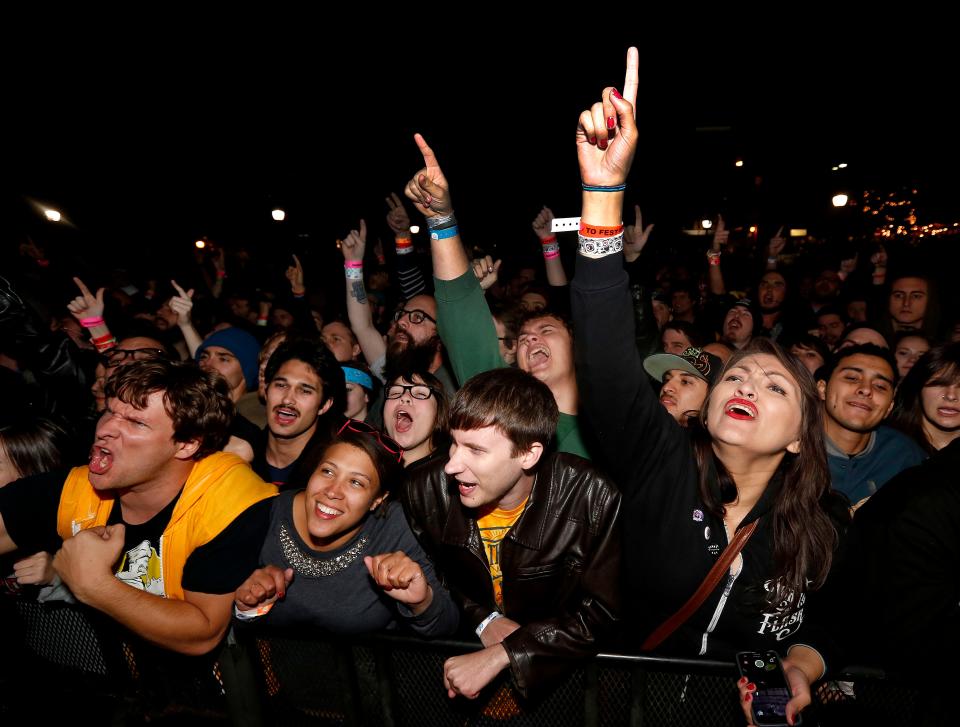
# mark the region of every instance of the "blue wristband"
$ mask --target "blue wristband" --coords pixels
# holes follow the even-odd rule
[[[595,192],[618,192],[625,191],[626,187],[626,184],[611,186],[587,185],[582,183],[582,188],[584,191]]]
[[[448,228],[429,231],[431,240],[438,240],[445,239],[459,235],[459,231],[457,226],[453,226]]]

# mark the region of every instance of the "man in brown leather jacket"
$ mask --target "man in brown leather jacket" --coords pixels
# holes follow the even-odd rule
[[[413,470],[403,498],[410,524],[461,605],[465,623],[474,628],[485,649],[446,660],[443,680],[450,696],[474,697],[508,666],[515,686],[523,695],[561,674],[578,659],[598,653],[600,641],[616,623],[619,604],[620,545],[616,522],[620,501],[618,490],[585,460],[565,453],[545,453],[556,427],[558,408],[549,388],[534,377],[517,369],[496,369],[471,378],[455,397],[450,414],[452,444],[448,458]]]

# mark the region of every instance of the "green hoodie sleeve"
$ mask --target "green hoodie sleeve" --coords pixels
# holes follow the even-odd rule
[[[458,382],[462,386],[465,381],[479,373],[507,366],[500,354],[496,330],[486,299],[471,268],[466,273],[453,280],[445,281],[434,278],[436,300],[438,312],[438,330]]]

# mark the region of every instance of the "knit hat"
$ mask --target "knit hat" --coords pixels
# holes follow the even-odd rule
[[[665,353],[653,354],[645,359],[643,363],[644,368],[651,377],[658,381],[662,381],[665,374],[671,370],[681,370],[703,379],[712,387],[724,366],[720,358],[699,348],[691,347],[686,349],[680,355]]]
[[[240,364],[246,384],[247,391],[255,391],[258,387],[258,376],[259,372],[258,357],[260,346],[255,337],[242,329],[234,327],[229,327],[216,332],[207,337],[198,348],[195,357],[198,361],[202,351],[211,346],[217,346],[225,349],[234,355]]]

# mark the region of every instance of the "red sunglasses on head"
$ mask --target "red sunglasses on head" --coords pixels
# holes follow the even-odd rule
[[[358,420],[349,419],[344,424],[337,432],[338,435],[347,429],[356,433],[367,434],[375,437],[383,448],[390,453],[397,456],[397,463],[402,462],[404,452],[401,446],[395,440],[384,434],[380,430],[365,422]]]

